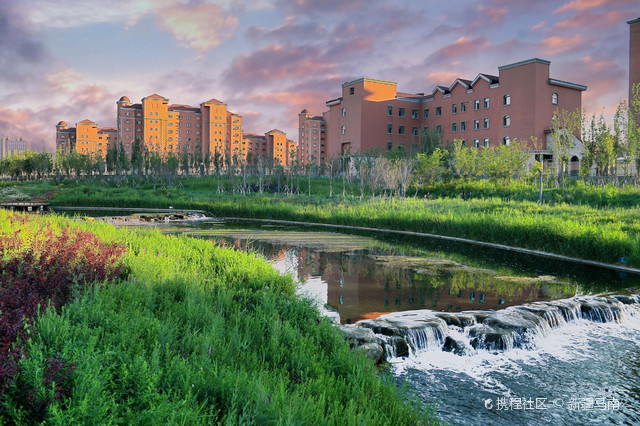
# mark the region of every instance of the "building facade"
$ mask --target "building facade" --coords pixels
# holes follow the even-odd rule
[[[14,156],[14,155],[27,152],[31,150],[30,142],[22,138],[12,139],[5,137],[0,139],[0,158],[6,158]]]
[[[197,161],[202,161],[208,156],[222,163],[239,164],[247,159],[250,152],[254,155],[266,154],[276,157],[280,164],[291,164],[290,148],[295,146],[292,141],[287,142],[286,134],[275,129],[266,134],[264,150],[260,147],[256,148],[247,141],[243,140],[242,116],[228,110],[226,104],[216,99],[210,99],[196,107],[178,104],[169,104],[169,99],[157,94],[152,94],[142,99],[140,103],[132,103],[127,96],[122,96],[116,103],[116,128],[99,128],[97,124],[90,120],[84,120],[70,128],[65,121],[60,121],[56,126],[56,145],[58,152],[67,153],[74,151],[85,154],[101,155],[105,159],[107,151],[121,144],[125,153],[131,158],[134,149],[150,152],[155,152],[164,157],[169,154],[180,156],[186,153]]]
[[[281,165],[291,165],[296,158],[296,143],[292,140],[286,138],[286,134],[278,129],[274,129],[262,135],[251,133],[243,133],[242,138],[247,148],[247,154],[246,159],[248,164],[255,165],[258,157],[262,156],[276,166]]]
[[[633,86],[636,84],[640,84],[640,18],[626,22],[630,27],[629,59],[629,101],[631,105]]]
[[[304,167],[308,164],[320,166],[326,155],[326,148],[327,144],[326,135],[326,122],[324,116],[313,116],[306,108],[300,112],[299,117],[298,147],[297,158],[301,166]]]
[[[363,78],[342,84],[342,96],[325,102],[329,109],[321,118],[312,116],[305,109],[299,114],[300,162],[305,154],[309,159],[309,127],[317,123],[317,128],[325,130],[325,155],[335,156],[348,153],[400,150],[415,153],[422,149],[421,145],[437,140],[446,147],[456,139],[462,140],[466,146],[485,147],[508,144],[515,138],[529,143],[532,150],[550,152],[547,144],[553,113],[558,110],[574,111],[581,108],[581,95],[586,86],[551,78],[549,74],[550,62],[536,58],[499,67],[497,76],[481,73],[472,80],[458,78],[449,86],[436,86],[431,93],[410,94],[397,91],[395,82]],[[533,136],[539,141],[535,146],[529,142]]]

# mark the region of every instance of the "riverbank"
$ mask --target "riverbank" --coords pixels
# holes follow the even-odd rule
[[[217,216],[288,220],[357,226],[444,235],[518,247],[613,264],[617,263],[640,268],[640,210],[639,206],[607,208],[585,205],[561,203],[540,205],[534,202],[511,200],[500,198],[473,199],[446,198],[432,199],[408,198],[378,199],[351,197],[312,197],[300,195],[236,195],[229,193],[218,194],[215,187],[200,186],[196,188],[168,189],[134,188],[126,187],[116,188],[84,184],[61,190],[51,203],[69,206],[82,206],[164,208],[203,210]],[[625,205],[631,195],[625,193]]]
[[[24,235],[23,243],[45,231],[59,234],[68,228],[92,234],[106,244],[123,246],[121,271],[114,280],[70,288],[71,300],[59,309],[41,309],[38,319],[30,326],[29,339],[24,345],[23,357],[18,356],[18,371],[2,396],[1,422],[93,423],[98,419],[106,423],[241,423],[416,424],[432,422],[429,409],[420,406],[384,372],[378,372],[367,358],[355,354],[328,320],[323,320],[310,302],[295,296],[293,279],[279,275],[267,263],[250,254],[214,246],[210,241],[164,235],[155,230],[125,229],[98,222],[81,223],[54,216],[43,217],[19,215],[0,211],[0,238]],[[91,281],[91,276],[75,277],[78,282]],[[11,255],[3,244],[2,258]]]

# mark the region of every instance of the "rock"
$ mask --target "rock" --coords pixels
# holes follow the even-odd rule
[[[637,303],[636,300],[631,298],[631,297],[623,295],[617,295],[612,297],[616,298],[615,299],[622,303],[626,305],[633,304]]]
[[[396,336],[392,336],[387,342],[387,344],[392,346],[395,351],[395,356],[399,357],[408,356],[409,354],[409,347],[406,340],[402,337]]]
[[[357,326],[347,325],[340,325],[339,328],[343,333],[345,340],[349,341],[352,347],[357,346],[361,346],[368,343],[373,343],[380,344],[380,339],[375,336],[374,332],[370,329]]]
[[[491,351],[503,351],[515,347],[513,331],[490,327],[483,325],[482,326],[474,327],[469,330],[469,335],[472,337],[471,342],[471,346],[475,349],[485,349]]]
[[[457,355],[461,355],[464,354],[465,350],[465,345],[461,342],[458,341],[454,339],[449,336],[447,336],[444,341],[443,350],[448,352],[452,352]]]
[[[358,350],[361,351],[375,363],[379,363],[384,360],[383,356],[384,352],[382,346],[376,343],[366,343],[360,346],[359,346]]]
[[[358,322],[358,326],[365,328],[370,329],[377,334],[381,334],[387,336],[404,336],[400,329],[393,324],[385,320],[377,319],[372,320],[365,320]]]

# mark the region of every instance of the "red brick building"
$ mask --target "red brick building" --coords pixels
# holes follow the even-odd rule
[[[341,153],[399,149],[415,153],[428,135],[435,135],[446,147],[455,139],[463,140],[467,146],[484,147],[510,143],[515,138],[526,141],[535,136],[541,144],[531,148],[551,153],[546,144],[554,111],[562,109],[572,111],[581,108],[581,96],[586,86],[551,78],[549,72],[550,62],[536,58],[498,67],[498,76],[480,73],[473,80],[458,78],[450,86],[436,86],[431,93],[406,93],[397,91],[395,82],[363,78],[343,84],[341,96],[325,102],[329,110],[321,116],[314,117],[305,109],[299,115],[299,129],[300,143],[298,154],[300,162],[321,161],[325,155],[335,156]],[[315,128],[319,129],[318,140],[313,139]],[[324,154],[321,148],[324,125]]]

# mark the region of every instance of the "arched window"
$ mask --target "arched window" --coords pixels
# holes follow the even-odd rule
[[[509,127],[510,125],[510,117],[509,115],[505,115],[503,118],[503,126],[505,127]]]
[[[510,94],[505,94],[503,97],[503,105],[506,106],[510,105],[511,101],[511,97]]]
[[[346,134],[346,127],[347,126],[343,125],[341,127],[341,134],[344,134],[342,135]]]
[[[505,136],[504,138],[503,136],[503,145],[508,146],[510,145],[510,138],[509,136]]]
[[[344,106],[341,111],[342,115],[342,117],[346,117],[346,109]]]
[[[552,104],[557,105],[558,105],[558,93],[555,93],[555,91],[552,95]]]

